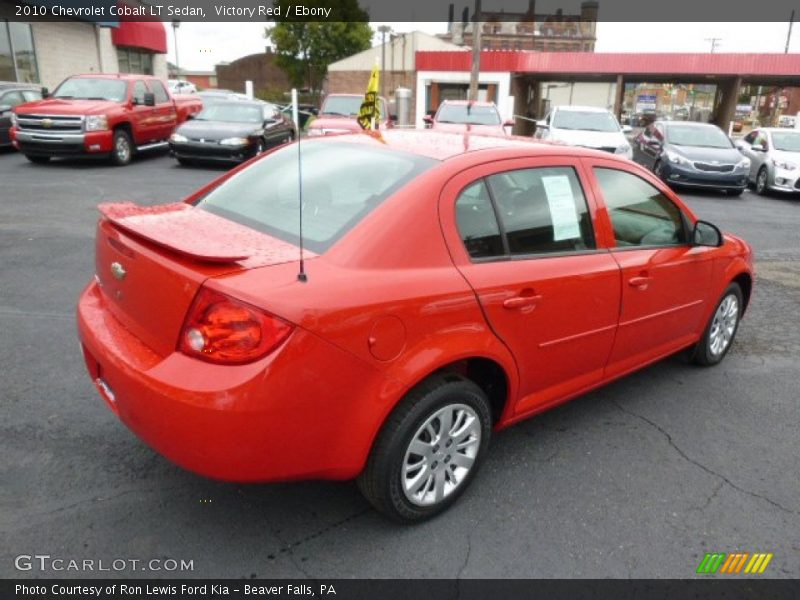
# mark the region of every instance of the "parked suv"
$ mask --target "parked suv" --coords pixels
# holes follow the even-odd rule
[[[14,124],[11,131],[12,143],[34,163],[46,163],[53,157],[74,156],[106,156],[116,165],[127,165],[136,151],[167,146],[167,140],[178,125],[202,110],[202,100],[192,95],[172,96],[162,81],[155,77],[135,74],[113,75],[93,75],[74,76],[67,79],[46,99],[21,105],[14,110]]]
[[[554,108],[543,121],[538,121],[534,137],[538,139],[563,142],[572,145],[596,149],[623,156],[632,159],[632,149],[624,134],[631,132],[630,126],[621,126],[614,115],[609,110],[602,108],[579,106],[560,106]]]

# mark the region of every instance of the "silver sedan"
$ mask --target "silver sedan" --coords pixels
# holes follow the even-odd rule
[[[757,194],[764,194],[771,190],[789,192],[800,192],[800,130],[780,128],[761,128],[752,131],[742,139],[736,142],[736,146],[751,162],[748,181],[754,183]]]

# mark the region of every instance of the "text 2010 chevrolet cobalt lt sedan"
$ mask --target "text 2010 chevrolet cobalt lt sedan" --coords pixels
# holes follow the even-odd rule
[[[702,366],[720,362],[729,350],[753,287],[751,250],[745,242],[697,219],[670,189],[640,165],[596,151],[520,140],[427,132],[386,131],[381,137],[365,134],[321,138],[279,148],[235,169],[178,204],[143,209],[132,204],[101,205],[96,242],[96,276],[83,293],[78,306],[79,332],[89,373],[109,407],[145,442],[183,467],[210,477],[236,481],[271,481],[303,478],[358,479],[361,490],[378,509],[395,519],[414,522],[451,506],[475,476],[496,431],[687,347]],[[301,152],[305,277],[299,277],[298,148]]]

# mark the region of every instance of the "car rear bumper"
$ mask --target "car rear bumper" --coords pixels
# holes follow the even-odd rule
[[[113,143],[113,131],[102,131],[83,133],[67,134],[13,130],[14,146],[22,152],[31,155],[57,157],[61,156],[100,155],[107,155],[112,151]]]
[[[747,171],[742,169],[735,170],[729,173],[711,172],[685,167],[671,163],[663,163],[661,173],[663,178],[668,184],[699,188],[720,189],[745,189],[747,182]]]
[[[297,328],[281,348],[259,361],[247,365],[229,366],[206,363],[176,352],[160,357],[120,324],[105,307],[106,298],[95,281],[82,292],[77,309],[78,330],[86,365],[94,384],[109,407],[140,439],[178,465],[204,476],[231,481],[273,481],[306,478],[347,479],[356,476],[363,467],[374,436],[385,413],[380,408],[380,392],[392,387],[377,370],[308,332]]]
[[[256,152],[256,145],[252,143],[245,146],[224,146],[217,144],[187,142],[189,143],[176,143],[170,142],[169,147],[171,155],[179,159],[197,161],[208,161],[232,163],[240,163],[253,157]]]

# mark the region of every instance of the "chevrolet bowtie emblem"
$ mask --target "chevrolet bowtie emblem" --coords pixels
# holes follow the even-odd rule
[[[110,266],[111,273],[117,280],[122,281],[126,276],[126,271],[122,264],[118,262],[113,262]]]
[[[50,119],[44,118],[41,123],[44,128],[48,128],[52,127],[53,123],[54,122]]]

